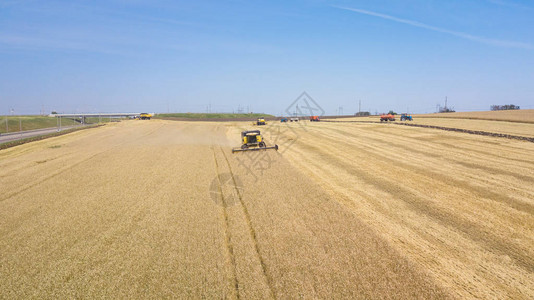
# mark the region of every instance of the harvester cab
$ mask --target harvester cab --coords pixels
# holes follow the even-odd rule
[[[263,118],[258,118],[256,124],[257,125],[266,125],[265,119]]]
[[[254,130],[250,131],[243,131],[241,134],[242,144],[240,148],[236,148],[232,149],[232,153],[236,152],[249,151],[254,151],[272,149],[278,150],[278,145],[271,146],[267,146],[263,139],[259,130]]]

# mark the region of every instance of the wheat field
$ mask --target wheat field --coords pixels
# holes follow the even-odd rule
[[[449,118],[472,119],[484,120],[503,121],[513,122],[528,123],[534,123],[534,109],[523,109],[519,110],[512,110],[490,111],[457,112],[449,113],[440,113],[419,115],[415,115],[415,117],[420,118]]]
[[[502,121],[488,120],[469,118],[461,118],[439,117],[435,115],[431,117],[428,115],[423,117],[415,115],[413,121],[399,121],[399,115],[394,123],[401,124],[427,125],[451,128],[465,129],[467,130],[480,131],[529,137],[534,137],[534,122],[530,123],[522,123],[518,121]],[[369,117],[360,117],[326,120],[329,122],[333,122],[346,123],[350,122],[369,123],[379,123],[380,121],[379,117],[375,116]]]
[[[231,153],[231,148],[240,144],[239,131],[253,127],[247,123],[152,121],[128,121],[23,145],[0,151],[0,298],[402,298],[534,298],[534,156],[534,143],[421,128],[363,123],[273,123],[260,128],[268,142],[280,144],[280,151]]]
[[[323,123],[319,125],[309,123],[299,131],[299,138],[285,156],[290,162],[302,169],[337,201],[368,224],[404,255],[429,272],[436,281],[449,288],[455,296],[462,298],[518,298],[531,299],[534,295],[534,144],[530,143],[430,129],[382,124],[356,123]]]

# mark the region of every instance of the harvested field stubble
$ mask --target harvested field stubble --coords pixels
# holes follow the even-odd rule
[[[529,137],[530,138],[534,137],[534,124],[514,122],[502,121],[477,120],[471,119],[458,119],[436,118],[428,118],[418,118],[411,122],[404,122],[407,124],[416,124],[437,126],[470,130],[490,132],[494,133],[505,134]]]
[[[429,115],[415,116],[413,121],[402,121],[398,120],[393,124],[401,124],[410,125],[418,127],[439,127],[445,129],[462,130],[487,133],[499,135],[499,134],[523,137],[530,139],[534,138],[534,122],[526,123],[522,123],[518,121],[508,121],[504,120],[500,121],[496,121],[470,118],[454,118],[440,117],[434,114]],[[354,118],[332,119],[326,120],[326,122],[355,123],[380,123],[379,118],[374,116],[372,117],[360,117]],[[524,119],[528,121],[530,119]]]
[[[532,143],[449,132],[431,129],[363,123],[323,123],[308,126],[297,143],[287,153],[287,159],[297,167],[302,169],[335,199],[375,229],[396,248],[432,274],[435,279],[451,289],[459,297],[533,298],[534,294],[534,252],[534,156],[534,147]]]
[[[525,123],[534,123],[534,109],[523,109],[521,110],[512,110],[490,111],[461,112],[447,113],[440,113],[420,115],[416,115],[416,117],[420,117],[443,118],[447,118],[454,119],[452,118],[467,119],[487,120],[500,121],[518,122]]]
[[[276,131],[283,135],[298,133],[298,137],[286,152],[265,151],[272,164],[253,177],[247,171],[229,149],[240,144],[239,131],[250,123],[212,123],[151,120],[147,122],[125,122],[45,140],[0,151],[0,183],[4,191],[0,200],[0,298],[36,297],[41,298],[89,297],[154,298],[397,298],[504,297],[529,298],[533,296],[533,170],[533,144],[426,129],[376,124],[344,124],[322,123],[310,125],[285,124],[273,126],[295,126],[292,131]],[[213,181],[217,191],[209,190]]]
[[[299,173],[275,152],[269,153],[277,163],[256,182],[241,169],[232,155],[226,133],[236,129],[233,125],[152,121],[148,122],[127,122],[28,144],[0,152],[0,180],[5,192],[0,200],[0,293],[5,298],[33,297],[175,297],[238,298],[311,297],[386,297],[393,292],[400,297],[445,298],[447,292],[399,254],[369,228]],[[209,189],[211,180],[224,172],[242,177],[244,186],[235,206],[221,206],[212,201]]]

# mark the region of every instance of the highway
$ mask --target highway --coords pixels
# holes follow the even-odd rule
[[[58,127],[54,127],[52,128],[48,128],[33,130],[19,132],[5,133],[0,134],[0,144],[4,143],[32,137],[53,133],[58,131]],[[61,131],[75,127],[79,127],[77,126],[68,126],[64,127],[61,127]]]

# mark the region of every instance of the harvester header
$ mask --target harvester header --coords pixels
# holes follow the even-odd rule
[[[278,145],[271,146],[267,146],[262,137],[260,130],[252,130],[250,131],[242,131],[241,136],[242,144],[240,148],[236,148],[232,149],[232,153],[236,152],[251,151],[257,151],[262,150],[273,149],[278,150]]]

